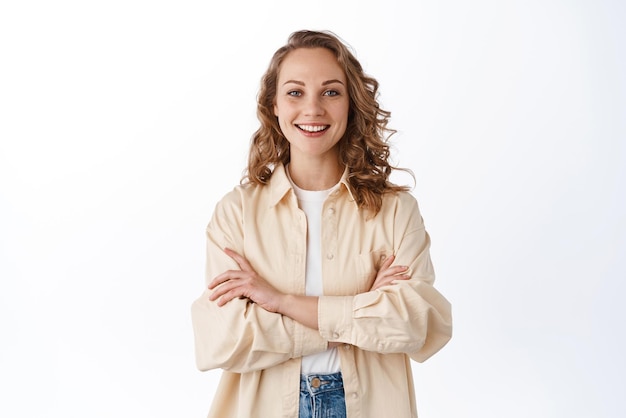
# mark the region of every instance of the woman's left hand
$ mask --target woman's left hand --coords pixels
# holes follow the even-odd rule
[[[217,301],[218,306],[222,306],[235,298],[246,297],[264,309],[270,312],[277,312],[283,294],[270,285],[267,281],[257,274],[245,258],[231,249],[226,248],[224,252],[238,263],[241,270],[229,270],[215,277],[207,288],[215,290],[210,296],[210,300]]]
[[[409,270],[407,266],[392,266],[392,264],[395,260],[395,255],[391,255],[385,259],[377,273],[377,276],[370,290],[371,291],[375,290],[381,287],[388,285],[392,285],[395,281],[400,280],[407,280],[411,276],[405,273]]]

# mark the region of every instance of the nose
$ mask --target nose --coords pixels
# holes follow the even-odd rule
[[[309,95],[306,99],[304,106],[304,116],[320,116],[324,114],[324,110],[323,105],[321,102],[321,98],[314,95]]]

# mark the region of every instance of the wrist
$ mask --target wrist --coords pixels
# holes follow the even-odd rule
[[[277,312],[298,322],[301,324],[313,329],[318,329],[318,297],[299,295],[282,294],[280,298]]]
[[[289,306],[292,302],[291,299],[292,299],[291,295],[282,293],[280,293],[277,299],[277,313],[288,316],[290,316],[286,314],[289,312]]]

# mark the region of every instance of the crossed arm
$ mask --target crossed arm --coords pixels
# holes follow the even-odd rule
[[[263,278],[257,274],[245,257],[228,248],[223,251],[238,263],[240,270],[228,270],[217,276],[209,283],[208,288],[215,291],[211,294],[210,300],[217,301],[218,306],[223,306],[235,298],[246,298],[254,302],[268,312],[279,313],[288,317],[310,328],[317,330],[319,326],[318,321],[318,297],[314,296],[291,295],[280,292],[273,287]],[[390,256],[385,259],[370,290],[375,290],[383,286],[390,285],[396,280],[405,280],[411,277],[406,273],[408,266],[392,266],[395,256]]]

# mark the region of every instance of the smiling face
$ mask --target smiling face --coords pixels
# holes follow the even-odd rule
[[[301,161],[311,162],[317,160],[321,162],[330,159],[336,162],[338,158],[338,149],[337,144],[346,131],[349,109],[349,101],[346,76],[332,52],[324,48],[299,48],[289,53],[281,64],[278,76],[276,97],[274,103],[274,113],[277,117],[282,132],[290,144],[291,164],[297,164]]]

